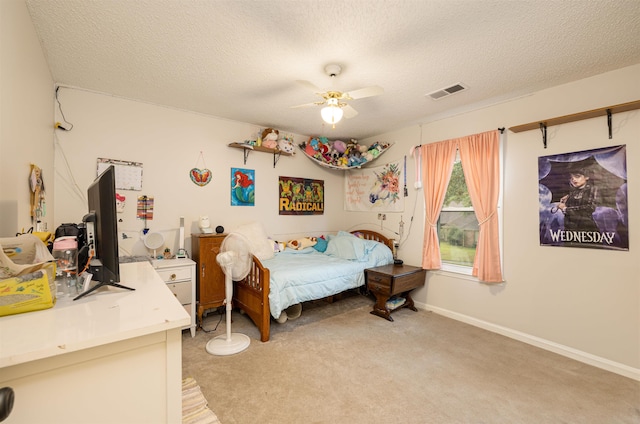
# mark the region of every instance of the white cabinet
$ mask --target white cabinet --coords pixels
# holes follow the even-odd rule
[[[179,259],[162,259],[153,261],[153,266],[164,281],[189,314],[191,319],[190,324],[182,329],[190,329],[191,335],[194,338],[196,329],[196,316],[195,312],[196,300],[195,277],[195,262],[190,259],[181,258]]]
[[[182,418],[182,329],[192,321],[166,288],[158,273],[148,262],[120,264],[121,283],[136,289],[132,291],[106,286],[77,301],[68,296],[59,298],[54,307],[50,309],[0,317],[0,387],[12,387],[15,393],[14,409],[5,423],[63,423],[67,424],[158,423],[180,423]]]

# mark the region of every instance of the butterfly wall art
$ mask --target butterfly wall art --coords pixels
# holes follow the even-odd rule
[[[212,179],[212,175],[210,170],[205,168],[205,169],[194,168],[190,170],[190,178],[196,185],[200,186],[204,186],[208,184]]]
[[[201,151],[197,162],[195,167],[190,170],[189,174],[192,182],[201,187],[207,185],[212,179],[212,172],[207,168]],[[204,166],[202,169],[198,167],[200,160],[203,162]]]

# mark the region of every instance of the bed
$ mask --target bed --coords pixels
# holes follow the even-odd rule
[[[269,341],[271,318],[278,319],[283,311],[289,307],[303,302],[327,298],[364,285],[364,269],[393,263],[392,249],[393,241],[376,232],[368,230],[355,230],[350,234],[342,231],[333,236],[329,236],[326,252],[320,252],[311,247],[299,251],[288,249],[276,254],[273,258],[260,260],[254,255],[249,274],[243,280],[235,282],[233,301],[234,308],[244,311],[256,325],[260,332],[262,342]]]

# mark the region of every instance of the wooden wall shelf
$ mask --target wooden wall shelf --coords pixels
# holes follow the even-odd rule
[[[607,121],[609,132],[609,139],[612,139],[612,115],[616,113],[625,112],[633,110],[640,109],[640,100],[636,101],[605,107],[583,112],[562,116],[516,126],[508,128],[515,133],[537,129],[541,129],[543,136],[543,144],[545,149],[547,146],[547,127],[598,117],[603,116],[607,116]]]
[[[609,112],[612,114],[640,109],[640,100],[616,105],[568,115],[530,123],[516,126],[508,128],[511,132],[517,133],[540,128],[540,124],[546,125],[548,127],[602,116],[607,116]]]
[[[246,166],[247,159],[250,151],[256,151],[265,153],[269,153],[273,154],[273,164],[274,169],[281,155],[288,156],[292,156],[293,154],[276,149],[259,146],[250,145],[245,143],[233,142],[227,146],[234,148],[241,149],[244,151],[244,163]]]

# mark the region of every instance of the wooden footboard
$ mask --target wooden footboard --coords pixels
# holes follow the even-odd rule
[[[270,274],[269,269],[264,267],[258,258],[254,256],[250,272],[243,280],[235,282],[233,301],[233,306],[244,311],[256,325],[260,332],[262,342],[268,341],[270,337],[270,330],[271,318],[269,300]],[[356,230],[351,233],[359,233],[364,239],[377,241],[386,245],[393,250],[393,241],[382,235],[374,231],[366,230]]]
[[[243,280],[235,282],[235,286],[233,300],[233,306],[244,311],[256,325],[260,332],[262,342],[268,341],[270,336],[270,309],[268,297],[269,291],[270,274],[269,269],[264,267],[257,257],[253,256],[253,260],[249,274]]]

